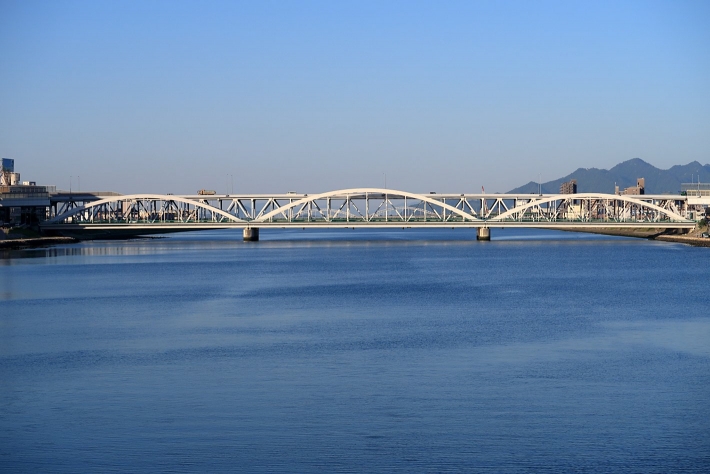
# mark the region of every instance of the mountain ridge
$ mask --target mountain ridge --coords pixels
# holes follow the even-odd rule
[[[577,179],[577,189],[579,193],[591,192],[614,193],[615,185],[619,186],[620,190],[636,185],[637,178],[645,178],[645,194],[679,194],[681,183],[697,182],[698,178],[704,183],[710,182],[710,164],[703,165],[696,161],[683,165],[675,165],[666,170],[659,169],[639,158],[633,158],[616,165],[609,170],[596,168],[579,168],[566,176],[546,182],[541,184],[532,181],[509,191],[514,194],[538,194],[540,187],[543,194],[558,194],[562,183],[573,179]]]

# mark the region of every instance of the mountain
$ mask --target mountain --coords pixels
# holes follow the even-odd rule
[[[699,176],[701,182],[706,183],[710,182],[710,165],[701,165],[697,160],[686,165],[676,165],[667,170],[659,169],[639,158],[635,158],[618,164],[609,170],[593,168],[580,168],[567,176],[541,184],[542,193],[555,194],[559,192],[561,184],[572,179],[577,179],[578,193],[592,192],[613,193],[616,185],[622,190],[628,187],[636,185],[637,178],[645,178],[645,194],[676,194],[680,192],[681,183],[697,182]],[[509,193],[526,193],[537,194],[539,189],[538,183],[532,181],[524,185],[509,191]]]

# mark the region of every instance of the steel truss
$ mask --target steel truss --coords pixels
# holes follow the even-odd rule
[[[175,223],[179,224],[200,223],[238,223],[243,221],[228,213],[215,208],[206,203],[171,195],[132,195],[130,196],[118,196],[100,200],[81,203],[71,202],[64,203],[60,209],[66,209],[63,213],[56,215],[47,223],[90,224],[166,224]]]
[[[465,227],[509,226],[522,225],[554,227],[558,224],[601,225],[605,226],[663,224],[667,227],[687,227],[692,222],[682,216],[684,205],[681,196],[623,196],[593,193],[566,195],[534,195],[418,194],[388,189],[362,188],[335,191],[313,195],[291,193],[276,195],[245,195],[181,196],[148,194],[142,195],[113,196],[91,202],[68,202],[55,209],[55,214],[45,225],[142,225],[155,226],[208,224],[213,227],[282,226],[368,227],[389,226],[416,227],[438,226]]]

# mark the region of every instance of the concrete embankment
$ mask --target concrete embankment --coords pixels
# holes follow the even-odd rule
[[[651,238],[666,231],[664,228],[631,228],[627,229],[609,228],[580,228],[571,227],[567,228],[562,228],[558,230],[606,235],[626,237],[647,238]]]
[[[710,247],[710,238],[706,238],[694,236],[678,235],[659,235],[654,238],[654,240],[657,240],[669,242],[685,243],[693,246],[704,247]]]
[[[10,239],[0,240],[0,249],[16,249],[34,247],[39,247],[47,245],[51,245],[71,243],[77,242],[77,239],[69,237],[38,237],[34,238],[30,238]]]
[[[701,232],[707,232],[707,227],[696,229],[687,234],[664,233],[669,231],[665,229],[655,228],[621,229],[606,229],[604,228],[591,230],[587,229],[581,229],[567,228],[562,230],[571,231],[582,232],[629,237],[643,238],[668,242],[684,243],[689,245],[701,247],[710,247],[710,238],[705,238],[701,237]]]

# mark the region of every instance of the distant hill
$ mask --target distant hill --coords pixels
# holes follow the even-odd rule
[[[667,170],[659,169],[639,158],[635,158],[618,164],[609,170],[593,168],[580,168],[568,175],[559,179],[542,183],[542,193],[554,194],[559,192],[561,184],[572,179],[577,179],[578,193],[591,192],[613,193],[615,184],[622,190],[628,187],[636,185],[637,178],[645,178],[645,188],[647,194],[662,194],[669,193],[676,194],[680,192],[680,184],[698,180],[700,174],[700,181],[706,183],[710,182],[710,165],[701,165],[697,160],[686,165],[676,165]],[[530,193],[535,194],[539,192],[538,183],[532,181],[524,185],[509,191],[509,193]]]

